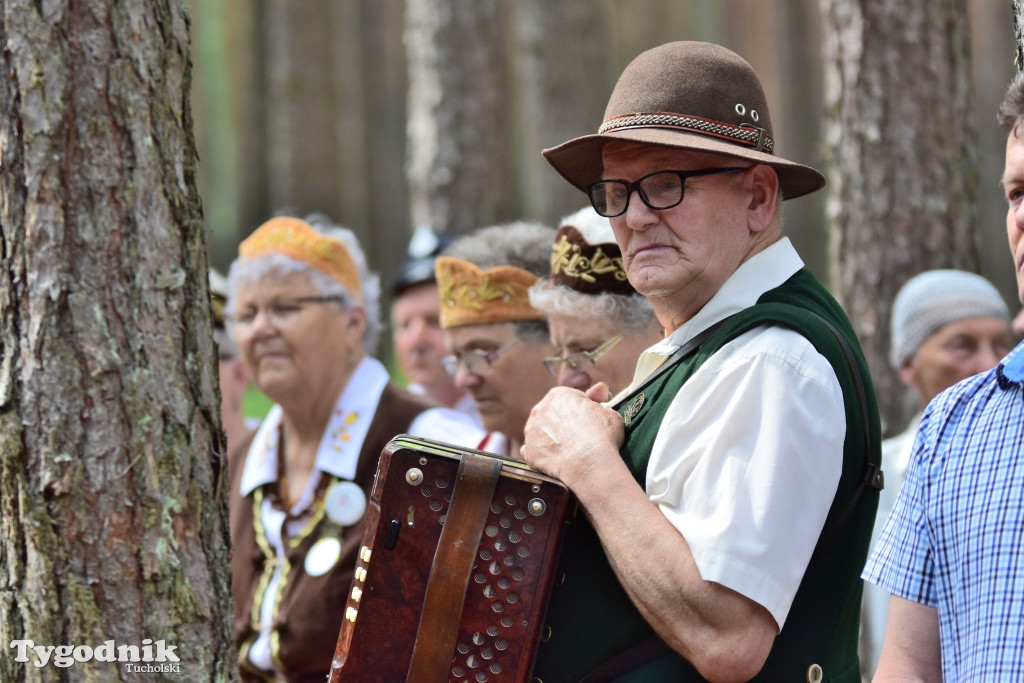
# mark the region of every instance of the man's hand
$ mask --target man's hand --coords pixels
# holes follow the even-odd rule
[[[530,466],[559,479],[573,489],[577,483],[583,481],[596,466],[612,457],[621,468],[618,452],[624,438],[624,425],[621,416],[613,410],[600,404],[610,398],[607,385],[599,383],[585,393],[568,387],[555,387],[533,408],[525,429],[524,445],[521,450],[522,457]]]

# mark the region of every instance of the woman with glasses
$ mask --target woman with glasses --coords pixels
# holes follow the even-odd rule
[[[329,672],[364,525],[366,505],[381,450],[394,435],[408,433],[473,446],[483,433],[459,412],[437,407],[390,382],[386,368],[372,356],[380,335],[380,279],[366,268],[365,258],[352,232],[315,219],[309,222],[288,216],[268,220],[243,242],[230,272],[227,321],[256,386],[275,403],[253,436],[238,445],[229,460],[234,617],[242,680],[323,681]]]
[[[488,435],[478,446],[481,450],[518,458],[526,422],[533,407],[555,383],[542,361],[554,353],[544,313],[530,306],[528,289],[547,272],[551,244],[555,231],[544,225],[520,222],[481,229],[454,242],[437,261],[436,269],[441,301],[441,321],[450,355],[445,362],[457,385],[472,396]]]
[[[564,218],[552,246],[549,278],[534,285],[530,291],[531,305],[547,314],[552,340],[558,350],[557,355],[544,359],[544,364],[559,384],[585,390],[599,382],[605,382],[613,396],[630,385],[639,355],[662,338],[663,330],[649,301],[635,290],[626,278],[621,255],[608,219],[601,216],[590,206]]]

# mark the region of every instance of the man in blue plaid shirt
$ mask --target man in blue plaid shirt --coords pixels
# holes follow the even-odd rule
[[[875,681],[941,680],[952,681],[1024,681],[1024,345],[1022,341],[993,369],[965,380],[936,397],[926,409],[919,428],[907,476],[894,509],[862,576],[892,593],[886,636]],[[1024,302],[1024,74],[1016,75],[999,110],[999,121],[1008,135],[1002,184],[1008,204],[1006,228],[1018,285],[1018,295]]]

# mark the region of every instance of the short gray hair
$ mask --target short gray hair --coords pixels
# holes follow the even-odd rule
[[[1024,111],[1024,72],[1018,71],[1010,83],[1003,100],[997,111],[997,119],[1006,134],[1013,132],[1019,135]]]
[[[546,277],[549,270],[551,248],[556,234],[554,228],[535,222],[520,221],[481,228],[456,240],[444,251],[444,255],[470,262],[483,270],[502,265],[507,265],[522,269],[540,277]]]

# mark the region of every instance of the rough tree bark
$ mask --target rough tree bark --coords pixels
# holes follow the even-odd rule
[[[978,166],[975,153],[966,4],[964,0],[821,0],[825,29],[826,154],[828,161],[827,219],[830,224],[830,267],[833,288],[848,311],[863,344],[874,379],[886,434],[901,430],[915,408],[887,358],[890,344],[889,319],[892,301],[901,285],[915,273],[932,268],[953,267],[979,272],[980,256],[975,223]]]
[[[196,159],[189,102],[189,22],[182,3],[171,0],[121,0],[116,3],[3,0],[0,33],[0,225],[4,263],[0,274],[0,607],[0,681],[231,680],[235,661],[231,634],[227,520],[222,471],[216,363],[211,334],[206,247],[195,180]],[[62,667],[16,662],[14,640],[32,640],[36,646],[142,646],[162,640],[180,660],[174,673],[131,673],[124,664],[93,661]]]
[[[512,120],[504,94],[501,25],[497,0],[408,0],[406,7],[406,38],[409,84],[407,120],[407,169],[412,226],[427,225],[455,234],[463,234],[496,221],[509,211],[502,206],[515,198],[508,185],[510,163],[505,142]]]
[[[1018,0],[1012,0],[1011,5],[1011,9],[1013,16],[1013,21],[1015,41],[1016,46],[1014,63],[1018,70],[1024,69],[1024,5]]]

